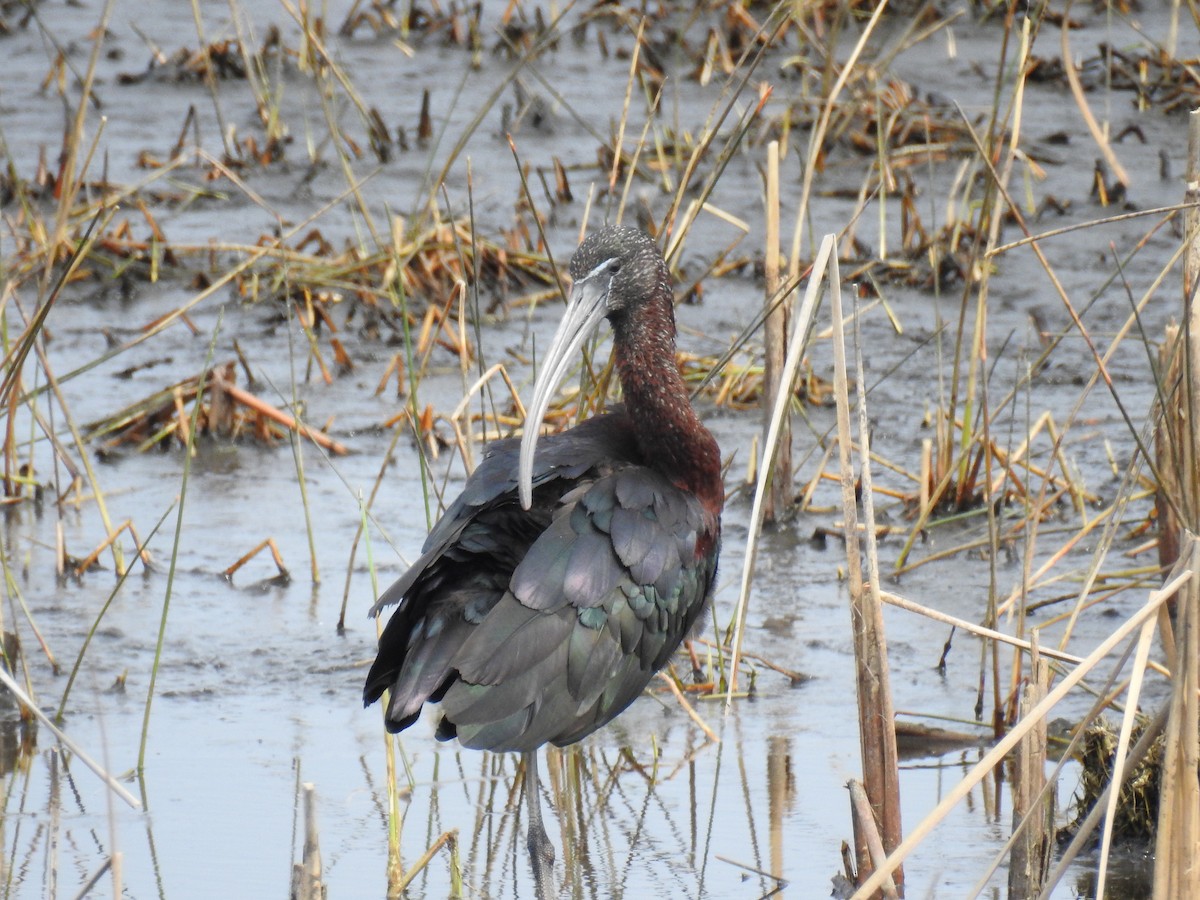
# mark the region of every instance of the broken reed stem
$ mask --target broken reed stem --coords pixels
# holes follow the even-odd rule
[[[771,426],[773,412],[781,392],[790,398],[790,391],[782,384],[783,367],[787,346],[787,332],[790,298],[777,298],[780,283],[779,222],[780,203],[779,192],[779,141],[771,141],[768,145],[766,185],[765,301],[767,306],[764,328],[764,389],[762,399],[764,439]],[[772,472],[770,490],[764,508],[764,521],[773,523],[778,515],[786,516],[790,506],[792,467],[790,410],[784,409],[780,440],[773,467],[764,461],[762,473]]]
[[[865,788],[874,813],[880,823],[884,847],[889,854],[901,843],[898,768],[893,709],[873,530],[873,508],[870,503],[870,467],[861,346],[856,346],[861,456],[860,474],[867,528],[869,583],[864,581],[859,549],[856,488],[852,452],[848,379],[838,263],[835,255],[830,263],[831,315],[833,326],[834,377],[837,412],[839,466],[842,476],[842,494],[852,631],[855,654],[859,728]],[[876,865],[866,844],[857,841],[856,852],[860,879],[874,870]],[[903,891],[903,872],[899,864],[889,873],[899,889]]]
[[[403,893],[414,877],[430,862],[432,858],[443,846],[447,847],[450,855],[452,896],[461,896],[461,874],[458,859],[458,832],[456,828],[442,834],[437,838],[414,864],[412,868],[397,882],[389,884],[389,896],[398,896]]]
[[[44,348],[40,343],[36,343],[35,350],[48,384],[57,401],[67,428],[72,437],[89,484],[92,490],[98,512],[108,535],[115,531],[92,461],[81,433],[67,403],[59,382],[55,376]],[[125,563],[120,544],[115,542],[111,545],[114,568],[119,576],[125,571]]]
[[[856,845],[866,846],[872,862],[872,868],[881,865],[886,857],[873,811],[862,782],[852,778],[846,785],[850,795],[853,830]],[[882,895],[889,900],[896,900],[898,893],[893,879],[889,875],[882,887]]]
[[[1170,324],[1165,327],[1163,341],[1159,349],[1159,373],[1162,403],[1155,422],[1155,446],[1156,462],[1159,475],[1156,496],[1156,510],[1158,529],[1158,554],[1160,565],[1168,571],[1179,557],[1182,525],[1177,510],[1184,495],[1181,480],[1183,473],[1182,459],[1183,445],[1189,433],[1187,420],[1181,415],[1183,366],[1185,344],[1180,327],[1176,324]],[[1185,257],[1185,288],[1190,281]]]
[[[687,699],[672,676],[665,672],[659,672],[658,676],[663,680],[696,726],[702,730],[710,741],[714,743],[720,743],[720,739],[704,721]]]
[[[291,893],[292,900],[326,900],[326,886],[322,879],[322,866],[316,817],[315,796],[315,787],[313,783],[307,782],[302,785],[305,836],[301,862],[293,865]]]
[[[127,519],[106,537],[89,555],[74,566],[75,575],[80,576],[89,570],[97,561],[101,553],[118,539],[122,532],[128,530],[133,538],[136,545],[142,546],[137,555],[141,560],[144,568],[148,569],[150,564],[149,554],[139,542],[131,519]],[[127,570],[117,571],[118,577],[123,577]]]
[[[227,158],[233,158],[234,152],[230,145],[230,135],[220,101],[215,66],[206,64],[202,71],[202,76],[211,99],[224,153]],[[190,4],[198,41],[198,45],[201,51],[209,46],[203,25],[203,21],[198,0],[191,0]],[[240,39],[239,44],[245,61],[249,61],[249,53],[245,39]],[[250,65],[246,65],[247,80],[254,86],[254,68]],[[182,144],[182,133],[180,143]]]
[[[1012,847],[1009,867],[1008,896],[1013,898],[1034,897],[1040,893],[1048,871],[1054,848],[1054,791],[1043,791],[1046,784],[1047,722],[1042,716],[1019,743],[1016,751],[1012,788],[1013,805],[1012,820],[1014,830],[1020,829],[1023,821],[1029,816],[1028,826],[1020,830]],[[1019,717],[1024,718],[1045,697],[1049,682],[1049,671],[1036,649],[1037,632],[1034,628],[1029,681],[1022,687],[1019,705]],[[1040,810],[1032,816],[1028,815],[1035,808]]]
[[[51,250],[46,267],[42,295],[49,283],[57,249],[69,243],[67,237],[70,217],[91,158],[90,151],[81,165],[79,155],[84,133],[89,103],[98,103],[94,90],[96,69],[105,40],[110,34],[108,27],[115,5],[115,0],[106,0],[98,24],[92,32],[94,36],[87,67],[79,85],[79,99],[64,137],[63,155],[55,188],[56,207],[53,239],[47,242]],[[93,153],[105,120],[102,116],[93,145]]]
[[[233,575],[265,548],[269,548],[278,571],[279,576],[286,579],[291,577],[284,563],[276,542],[273,537],[268,537],[240,558],[222,573],[223,577],[227,580],[232,580]]]

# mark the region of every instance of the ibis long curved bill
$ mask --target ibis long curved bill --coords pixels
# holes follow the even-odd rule
[[[585,341],[597,328],[608,312],[608,300],[612,277],[610,266],[607,261],[573,285],[567,309],[551,344],[541,363],[532,398],[527,410],[519,457],[518,474],[518,491],[522,508],[528,510],[532,502],[532,474],[536,446],[542,423],[552,397]]]

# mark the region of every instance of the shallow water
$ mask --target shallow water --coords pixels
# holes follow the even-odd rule
[[[117,453],[95,463],[113,523],[131,519],[144,538],[164,519],[151,544],[156,566],[123,582],[86,655],[66,706],[65,729],[115,773],[135,768],[159,624],[170,602],[148,733],[142,814],[123,807],[76,761],[56,786],[49,734],[5,781],[3,885],[11,896],[44,895],[52,872],[67,895],[116,850],[128,897],[269,896],[283,893],[303,835],[296,819],[298,783],[316,784],[324,875],[332,897],[380,896],[387,886],[384,745],[377,709],[361,710],[361,686],[376,634],[366,612],[374,597],[365,551],[354,558],[345,631],[336,630],[359,512],[392,440],[379,426],[398,410],[394,397],[372,394],[395,349],[345,330],[355,370],[327,384],[306,375],[305,336],[270,309],[222,292],[191,313],[196,332],[178,324],[63,385],[73,420],[88,423],[202,369],[215,333],[215,360],[231,359],[235,337],[250,358],[261,396],[284,406],[295,390],[311,423],[335,417],[333,431],[354,453],[338,459],[301,447],[321,582],[311,584],[304,509],[291,448],[202,441],[184,486],[181,452]],[[760,897],[784,883],[790,897],[826,896],[850,830],[845,782],[860,773],[843,549],[808,539],[841,515],[818,510],[767,536],[760,550],[746,638],[748,650],[813,677],[800,685],[760,668],[752,700],[698,706],[721,740],[709,744],[670,697],[648,696],[595,736],[550,762],[551,782],[565,802],[549,816],[552,837],[566,840],[565,893],[581,897]],[[514,789],[515,760],[436,743],[425,721],[401,736],[408,771],[402,855],[410,865],[441,832],[456,829],[467,897],[532,896]],[[430,159],[437,166],[510,65],[492,51],[470,72],[467,51],[418,40],[412,59],[363,29],[352,39],[329,37],[330,47],[366,101],[414,136],[421,91],[428,87],[442,143],[377,164],[365,158],[351,165],[368,183],[372,215],[416,207]],[[346,189],[309,76],[287,65],[280,108],[294,138],[283,163],[243,174],[263,206],[222,185],[232,200],[159,204],[154,214],[173,243],[252,242],[278,225],[303,221]],[[119,72],[140,72],[150,54],[132,26],[168,53],[197,42],[188,8],[156,9],[152,18],[117,0],[98,86],[107,119],[99,145],[114,184],[147,177],[134,163],[142,149],[166,158],[189,106],[195,106],[205,149],[221,152],[212,99],[202,82],[116,84]],[[900,335],[877,310],[863,320],[876,452],[915,467],[923,411],[936,403],[947,350],[930,337],[958,316],[959,288],[933,293],[884,285],[905,332]],[[107,554],[101,570],[59,583],[53,575],[57,526],[69,554],[82,558],[105,537],[95,504],[63,508],[13,507],[1,532],[15,584],[65,674],[116,582]],[[568,41],[528,69],[527,90],[548,98],[548,121],[516,131],[523,160],[535,166],[594,164],[596,140],[534,75],[540,72],[603,135],[619,115],[629,61]],[[184,282],[89,281],[68,290],[49,319],[49,361],[60,376],[105,351],[104,327],[124,338],[194,296]],[[886,610],[896,709],[971,720],[979,685],[979,643],[957,635],[944,674],[935,669],[948,633],[923,618]],[[989,781],[954,812],[906,865],[910,897],[963,897],[1007,840],[1012,816],[1006,787]],[[1072,201],[1069,211],[1036,223],[1039,230],[1105,215],[1088,198],[1094,149],[1064,88],[1030,85],[1023,129],[1048,174],[1029,191]],[[63,105],[39,86],[55,53],[34,24],[0,40],[9,68],[0,92],[0,124],[9,159],[23,178],[32,176],[40,146],[55,159]],[[988,304],[993,396],[1007,391],[1039,349],[1030,309],[1056,329],[1069,319],[1028,250],[1001,257]],[[1084,321],[1103,348],[1130,310],[1109,247],[1132,248],[1155,220],[1136,219],[1045,243],[1046,252],[1076,305],[1099,292]],[[899,54],[892,73],[975,114],[990,108],[1000,24],[956,23],[953,57],[944,36]],[[414,557],[428,529],[416,447],[401,438],[374,511],[370,551],[383,587]],[[468,206],[466,156],[472,160],[472,204],[481,235],[512,225],[519,185],[493,107],[436,199],[461,214]],[[1148,139],[1117,145],[1142,209],[1179,201],[1180,180],[1158,178],[1159,150],[1183,170],[1184,117],[1132,112],[1127,93],[1103,101],[1117,128],[1136,121]],[[1065,448],[1083,483],[1109,500],[1134,444],[1111,396],[1094,390]],[[707,283],[702,304],[680,308],[683,350],[716,353],[751,319],[762,289],[747,272]],[[989,589],[988,564],[971,553],[909,572],[892,589],[953,615],[979,620]],[[1095,366],[1082,339],[1069,335],[1015,415],[1015,429],[1046,408],[1062,421]],[[983,752],[974,748],[903,761],[903,821],[911,829]],[[518,308],[484,323],[481,358],[528,378],[513,358],[553,332],[556,311]],[[743,253],[761,248],[760,145],[734,155],[711,201],[751,224]],[[740,493],[727,506],[716,619],[728,622],[740,577],[750,500]],[[1145,355],[1133,342],[1120,348],[1110,367],[1121,400],[1140,429],[1152,398]],[[53,672],[12,596],[3,620],[22,636],[32,687],[45,710],[57,709],[67,678]],[[759,411],[701,410],[732,463],[730,488],[742,477]],[[82,70],[98,10],[44,5],[38,17]],[[662,109],[685,130],[699,132],[720,87],[670,79]],[[1135,298],[1148,288],[1179,242],[1162,228],[1123,267]],[[556,210],[548,230],[556,259],[570,256],[593,167],[571,172],[576,202]],[[737,233],[728,223],[702,214],[689,238],[682,266],[693,276]],[[444,353],[420,387],[420,401],[448,413],[463,394],[456,358]],[[812,408],[795,432],[801,479],[815,474],[814,441],[832,427],[832,409]],[[219,83],[220,114],[243,135],[257,132],[246,84]],[[955,162],[912,174],[923,181],[922,214],[940,224]],[[873,161],[834,152],[818,188],[857,190]],[[1078,53],[1092,54],[1098,41],[1135,42],[1130,27],[1089,12],[1089,26],[1071,36]],[[264,555],[226,582],[219,574],[265,537],[274,537],[294,579],[282,585]],[[339,247],[364,233],[361,218],[340,203],[318,220],[324,236]],[[808,234],[842,228],[855,204],[824,193],[815,200]],[[984,533],[979,517],[930,531],[918,558]],[[444,852],[414,881],[411,896],[446,896],[451,881]],[[278,22],[290,47],[298,31],[281,6],[241,6],[259,32]],[[1153,336],[1177,307],[1176,274],[1143,314]],[[770,54],[760,73],[775,84],[774,111],[800,87],[778,74],[791,49]],[[1081,654],[1100,640],[1116,618],[1083,616],[1069,648]],[[799,191],[797,151],[785,158],[784,228],[788,230]],[[226,4],[201,3],[208,39],[231,37]],[[997,569],[998,592],[1006,595],[1021,579],[1020,542]],[[1091,546],[1062,565],[1076,579],[1043,588],[1035,599],[1077,589]],[[35,450],[39,480],[54,486],[67,478],[42,444]],[[451,497],[464,473],[446,452],[433,472]],[[1134,591],[1107,602],[1106,611],[1123,618],[1143,602]],[[197,171],[185,165],[158,187],[200,186]],[[816,372],[827,377],[831,350],[820,340],[811,355]],[[637,187],[656,216],[666,212],[667,195]],[[1053,527],[1069,535],[1080,518],[1065,505]],[[337,114],[362,144],[361,125],[342,101]],[[820,487],[814,506],[834,510],[836,486]],[[878,245],[874,206],[859,235]],[[1071,135],[1067,149],[1040,141],[1060,129]],[[1088,707],[1082,696],[1057,711],[1069,719]],[[607,31],[610,47],[631,47],[628,32]],[[1039,53],[1057,55],[1057,33],[1043,35]],[[880,548],[886,564],[901,552],[895,537]],[[1005,894],[1003,866],[984,896]],[[1156,12],[1140,24],[1161,35],[1165,23]],[[131,209],[122,213],[142,236],[145,221]],[[1035,567],[1058,545],[1044,536]],[[880,41],[897,40],[902,22],[891,22]],[[334,4],[326,19],[340,23],[348,5]],[[901,488],[898,476],[878,472],[877,483]],[[882,515],[904,525],[903,511],[893,504]],[[1126,514],[1131,524],[1147,514],[1145,501]],[[6,225],[0,253],[13,253]],[[1071,878],[1055,896],[1075,896]],[[640,133],[639,106],[627,133]]]

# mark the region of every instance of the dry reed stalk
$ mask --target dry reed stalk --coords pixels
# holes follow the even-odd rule
[[[831,118],[841,91],[855,70],[860,57],[888,5],[887,0],[882,0],[875,7],[858,40],[846,61],[840,65],[841,71],[833,86],[823,94],[826,98],[816,125],[812,130],[803,169],[803,179],[789,259],[789,278],[794,281],[798,279],[803,242],[803,227],[805,218],[809,213],[808,204],[814,178]],[[824,46],[818,41],[817,47]]]
[[[884,852],[891,854],[900,844],[902,838],[894,715],[880,594],[878,562],[874,538],[874,523],[870,474],[869,442],[861,343],[856,339],[860,457],[859,475],[866,528],[868,576],[865,581],[861,563],[857,522],[856,480],[853,465],[848,378],[839,269],[835,255],[830,268],[831,318],[834,326],[833,345],[839,467],[842,474],[842,495],[852,632],[855,654],[859,728],[865,789],[875,818],[880,822]],[[878,863],[867,844],[856,834],[857,869],[860,879],[876,869]],[[898,864],[877,887],[892,881],[903,891],[903,869]]]
[[[88,451],[80,431],[51,366],[44,347],[41,343],[36,343],[35,350],[48,386],[52,391],[62,413],[62,417],[72,438],[93,494],[100,517],[107,534],[111,534],[115,531],[99,481],[95,471],[91,455]],[[123,553],[119,544],[114,542],[111,546],[114,568],[118,575],[123,574],[125,570],[125,562]]]
[[[386,871],[389,888],[388,895],[393,896],[392,886],[408,883],[403,866],[400,844],[405,815],[397,789],[398,780],[396,749],[400,739],[385,731],[385,765],[387,792],[387,826],[388,830]],[[382,631],[382,625],[377,619],[377,640]],[[401,893],[398,888],[394,894]]]
[[[1044,792],[1046,781],[1047,728],[1045,718],[1040,718],[1017,746],[1012,786],[1013,800],[1012,819],[1014,830],[1020,829],[1012,848],[1009,869],[1008,887],[1009,897],[1015,900],[1036,896],[1044,884],[1054,847],[1054,791]],[[1023,718],[1045,697],[1049,682],[1049,671],[1034,648],[1031,661],[1029,682],[1022,689],[1018,714]],[[1021,824],[1028,816],[1028,824],[1022,829]],[[1036,629],[1033,641],[1036,648]]]
[[[89,102],[98,103],[93,91],[95,84],[95,73],[105,39],[110,33],[107,27],[115,5],[115,0],[107,0],[102,10],[99,23],[92,33],[94,37],[87,68],[79,86],[79,100],[64,136],[60,167],[54,189],[54,196],[58,203],[56,208],[53,236],[47,245],[50,251],[44,273],[42,296],[45,296],[52,274],[55,248],[70,246],[72,242],[68,239],[69,221],[91,157],[98,143],[104,119],[93,140],[92,147],[82,164],[79,158],[85,127]]]
[[[787,347],[790,296],[778,297],[780,283],[779,222],[780,203],[779,188],[779,141],[771,141],[768,145],[766,186],[765,301],[767,305],[764,332],[765,353],[762,402],[764,439],[770,429],[773,411],[783,388],[782,373]],[[773,466],[765,463],[762,468],[763,473],[772,472],[770,488],[764,508],[764,521],[773,523],[777,516],[785,516],[789,513],[792,478],[791,427],[789,410],[785,408],[781,428],[781,435]],[[790,388],[786,393],[790,398]]]
[[[615,189],[623,157],[623,146],[625,130],[628,123],[628,116],[633,88],[636,80],[646,24],[646,17],[640,17],[634,43],[633,51],[630,56],[629,74],[626,85],[626,91],[618,124],[618,128],[612,149],[613,162],[608,178],[608,194],[611,201],[616,195]],[[617,210],[617,219],[618,225],[624,207]]]
[[[881,591],[881,599],[890,605],[915,613],[974,635],[980,638],[1005,643],[1025,651],[1031,651],[1033,647],[1031,642],[933,609],[914,602],[893,593]],[[1082,658],[1062,651],[1042,647],[1039,654],[1059,661],[1075,664],[1082,662]]]
[[[1177,597],[1177,667],[1172,680],[1173,688],[1162,758],[1163,762],[1155,851],[1154,900],[1200,896],[1200,782],[1198,771],[1200,759],[1200,705],[1197,698],[1200,686],[1200,581],[1194,576]],[[1200,572],[1200,542],[1190,535],[1185,557],[1193,575]]]
[[[471,450],[473,433],[470,428],[469,409],[473,397],[489,384],[494,375],[500,375],[508,390],[519,420],[524,421],[525,413],[519,397],[519,392],[511,380],[503,363],[495,363],[481,375],[465,390],[462,398],[448,418],[454,429],[462,453],[465,470],[468,475],[475,469],[473,454]]]
[[[1003,71],[1016,71],[1011,110],[1011,135],[997,137],[1000,126],[999,84],[985,146],[963,114],[963,128],[975,144],[977,160],[991,176],[974,241],[973,276],[966,281],[958,322],[949,400],[944,409],[939,409],[935,474],[936,481],[927,509],[939,506],[950,491],[955,507],[975,501],[977,466],[985,462],[990,472],[991,454],[978,447],[980,421],[984,448],[991,446],[989,426],[997,412],[988,411],[983,361],[987,356],[987,304],[990,270],[978,262],[978,254],[995,245],[1007,207],[1014,207],[1005,189],[1018,154],[1025,82],[1025,67],[1030,45],[1030,27],[1027,21],[1022,29],[1019,53],[1014,65],[1004,67]],[[921,517],[895,565],[902,567],[925,520]],[[962,422],[958,444],[950,443],[953,421],[961,409]],[[1003,174],[998,174],[991,161],[997,157]],[[963,179],[965,192],[974,181],[973,177]],[[972,309],[975,315],[968,331],[968,316]],[[956,233],[950,246],[958,246],[959,237]],[[984,496],[981,501],[990,505],[992,497]],[[966,354],[965,376],[961,367]],[[974,290],[974,305],[968,302]],[[1006,51],[1008,35],[1006,30],[1004,47]],[[992,488],[990,477],[985,487]]]
[[[1179,204],[1136,210],[1047,230],[1036,234],[1027,234],[1022,238],[993,248],[987,251],[985,258],[990,259],[1025,245],[1043,242],[1051,238],[1062,236],[1073,232],[1150,216],[1164,217],[1164,221],[1178,212],[1196,209],[1197,201],[1193,200]]]
[[[222,376],[214,371],[211,381],[212,388],[223,392],[231,398],[264,418],[274,421],[288,429],[310,439],[318,445],[338,455],[346,455],[349,451],[345,446],[325,434],[299,422],[294,418],[228,381]]]
[[[559,820],[562,834],[563,870],[576,879],[579,871],[588,871],[590,866],[587,852],[591,822],[585,816],[586,788],[595,787],[598,794],[603,788],[595,781],[595,767],[585,765],[586,759],[577,744],[566,748],[547,748],[546,760],[550,794],[553,806],[562,812]]]
[[[1187,433],[1187,421],[1180,413],[1179,392],[1178,387],[1181,383],[1183,360],[1181,330],[1177,324],[1166,325],[1163,341],[1159,350],[1159,368],[1162,387],[1163,404],[1155,423],[1155,450],[1159,481],[1156,500],[1158,554],[1160,565],[1166,570],[1173,566],[1179,555],[1182,526],[1175,505],[1176,499],[1183,496],[1180,480],[1182,469],[1180,456]],[[1185,268],[1185,291],[1188,280]]]
[[[1087,127],[1109,167],[1123,188],[1128,188],[1130,183],[1129,177],[1116,156],[1105,132],[1097,122],[1087,103],[1082,85],[1071,54],[1069,36],[1070,28],[1063,26],[1061,30],[1061,48],[1063,68],[1073,97]],[[1064,22],[1068,19],[1073,0],[1068,0],[1063,15]]]
[[[796,318],[782,375],[782,391],[773,410],[771,426],[765,438],[762,459],[766,462],[775,458],[774,450],[781,431],[784,408],[790,401],[790,393],[815,313],[823,278],[832,259],[835,263],[836,235],[827,235],[823,240],[816,256],[800,310]],[[742,641],[759,536],[761,532],[767,486],[770,482],[771,474],[765,466],[757,479],[738,599],[734,614],[732,641],[733,651],[724,694],[727,708],[736,692]]]
[[[46,889],[49,896],[57,897],[59,865],[58,852],[62,837],[60,833],[61,811],[61,792],[59,770],[61,756],[56,747],[50,754],[49,777],[49,820],[46,826],[48,835],[46,843]]]
[[[1148,619],[1142,627],[1136,648],[1133,671],[1129,680],[1117,747],[1113,755],[1111,783],[1120,785],[1123,781],[1128,757],[1130,737],[1135,723],[1144,675],[1148,667],[1148,657],[1156,625],[1156,620]],[[1119,791],[1111,791],[1107,802],[1096,880],[1096,896],[1105,897],[1106,877],[1118,801],[1120,797]]]
[[[1071,740],[1061,749],[1060,756],[1039,796],[1033,797],[1033,811],[1017,824],[1009,838],[994,857],[992,863],[982,871],[974,886],[967,896],[977,897],[983,894],[993,875],[1007,859],[1028,825],[1031,818],[1042,813],[1039,801],[1045,798],[1049,803],[1049,793],[1058,783],[1064,769],[1085,754],[1086,732],[1123,691],[1123,686],[1108,692],[1117,676],[1123,669],[1133,648],[1128,647],[1117,659],[1103,687],[1099,689],[1096,699],[1075,728]],[[1108,796],[1107,789],[1091,801],[1091,807],[1085,821],[1077,820],[1072,826],[1075,830],[1071,845],[1060,856],[1055,870],[1044,880],[1038,897],[1045,900],[1065,871],[1070,862],[1093,833]],[[1146,725],[1138,742],[1127,758],[1130,770],[1124,777],[1129,779],[1135,766],[1140,765],[1154,737],[1147,737],[1148,733],[1160,734],[1166,716],[1164,708],[1155,719]],[[1143,622],[1143,630],[1152,619],[1148,619]]]
[[[930,491],[933,479],[933,470],[932,466],[933,454],[933,440],[925,437],[922,441],[920,461],[920,471],[918,489],[918,517],[923,520],[927,520],[932,512],[930,505]]]
[[[1194,474],[1186,469],[1188,447],[1195,438],[1194,430],[1189,430],[1190,411],[1185,410],[1187,393],[1184,371],[1189,364],[1194,365],[1197,357],[1187,355],[1188,343],[1200,340],[1192,317],[1190,334],[1173,324],[1167,327],[1160,353],[1162,412],[1156,427],[1156,458],[1160,483],[1156,503],[1159,521],[1159,558],[1164,570],[1169,569],[1178,557],[1181,534],[1180,509],[1195,512],[1199,492],[1188,494],[1186,479]],[[1200,202],[1200,112],[1194,111],[1189,118],[1189,141],[1185,199],[1184,284],[1185,315],[1194,315],[1194,303],[1200,281],[1200,210],[1196,204]]]
[[[24,362],[32,351],[40,352],[39,343],[46,320],[62,288],[70,279],[93,248],[101,218],[100,234],[112,219],[112,211],[99,206],[68,259],[21,334],[13,343],[0,365],[5,374],[0,387],[0,407],[7,410],[3,447],[3,484],[5,497],[12,497],[21,469],[17,457],[15,428],[16,410],[20,402],[26,403],[36,423],[50,439],[57,460],[63,464],[76,482],[79,477],[77,468],[56,438],[54,429],[47,424],[30,396],[21,399],[18,389],[23,381]],[[7,305],[10,298],[20,314],[25,316],[16,300],[13,283],[5,286],[2,305]],[[63,573],[63,557],[60,551],[58,575]],[[120,567],[120,552],[114,552],[114,563]],[[52,265],[47,265],[46,278],[50,277]],[[94,491],[99,491],[99,486],[93,483]]]
[[[1177,627],[1175,636],[1176,662],[1163,757],[1158,824],[1155,846],[1154,898],[1159,899],[1200,896],[1200,776],[1200,699],[1200,585],[1195,577],[1176,598]],[[1195,536],[1200,529],[1200,456],[1197,445],[1197,424],[1200,420],[1200,307],[1195,303],[1200,275],[1200,217],[1193,208],[1186,216],[1184,284],[1185,322],[1182,347],[1181,378],[1169,393],[1175,401],[1165,404],[1164,416],[1177,419],[1169,428],[1176,436],[1178,494],[1174,497],[1185,519],[1179,559],[1190,567],[1193,574],[1200,573],[1200,543]],[[1200,193],[1200,109],[1190,113],[1187,179],[1187,200],[1195,200]]]
[[[53,735],[59,742],[104,782],[108,789],[135,810],[142,809],[142,803],[135,797],[115,778],[109,774],[74,741],[65,734],[38,706],[35,702],[10,675],[6,667],[0,664],[0,683],[12,693]]]
[[[642,152],[648,145],[647,138],[657,118],[657,113],[661,102],[664,84],[655,94],[646,113],[646,121],[643,126],[642,133],[627,169],[628,170],[618,206],[616,220],[616,224],[621,224],[635,177],[637,174]],[[656,132],[656,143],[659,138]]]
[[[1020,601],[1023,592],[1026,593],[1044,582],[1067,555],[1098,527],[1111,525],[1114,520],[1114,513],[1122,507],[1122,503],[1115,503],[1108,506],[1077,529],[1072,531],[1066,542],[1055,551],[1034,571],[1029,576],[1023,589],[1019,584],[1001,603],[998,608],[998,615],[1009,615],[1012,607]],[[1081,601],[1086,598],[1090,590],[1091,585],[1090,580],[1085,589],[1079,593]],[[1107,550],[1108,542],[1103,540],[1102,546]],[[1065,642],[1060,640],[1060,646],[1065,646]]]

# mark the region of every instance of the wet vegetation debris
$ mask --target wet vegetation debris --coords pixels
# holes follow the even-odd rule
[[[425,227],[409,235],[402,220],[395,221],[393,231],[394,238],[392,247],[367,253],[361,246],[348,243],[338,249],[318,228],[305,232],[287,249],[271,254],[236,277],[238,294],[246,302],[265,300],[301,300],[307,306],[319,306],[327,310],[348,300],[351,314],[361,311],[367,323],[378,323],[380,315],[398,329],[395,316],[401,307],[416,302],[441,305],[460,294],[470,284],[487,299],[485,313],[493,314],[506,307],[514,292],[556,283],[545,256],[511,240],[497,241],[472,234],[469,223],[463,220]]]
[[[236,385],[237,364],[231,361],[216,368],[206,377],[196,376],[160,390],[104,419],[85,425],[85,434],[89,442],[95,442],[99,456],[105,457],[125,447],[140,453],[154,447],[166,450],[177,444],[187,447],[194,422],[197,435],[228,441],[252,441],[272,446],[284,441],[289,430],[298,432],[334,454],[345,454],[349,450],[324,431],[311,428],[290,415]],[[199,394],[199,407],[193,414],[193,406]]]
[[[1113,90],[1135,94],[1130,103],[1139,111],[1153,109],[1166,114],[1186,112],[1200,104],[1200,57],[1178,57],[1170,55],[1162,48],[1122,48],[1101,41],[1092,56],[1084,57],[1078,65],[1080,81],[1086,91]],[[1067,85],[1067,78],[1061,57],[1032,57],[1028,76],[1031,81]]]
[[[126,72],[118,74],[117,83],[124,85],[136,85],[148,80],[173,83],[246,80],[252,71],[264,71],[268,67],[295,60],[298,51],[284,47],[279,27],[272,26],[258,49],[246,48],[238,39],[228,39],[210,43],[198,49],[182,47],[168,54],[155,46],[146,69],[141,72]]]
[[[1165,745],[1165,734],[1160,734],[1153,742],[1144,758],[1125,774],[1114,813],[1112,832],[1115,841],[1153,842],[1157,828],[1163,749]],[[1070,822],[1058,831],[1059,844],[1065,844],[1073,837],[1112,781],[1114,760],[1118,745],[1118,729],[1101,717],[1086,728],[1078,760],[1081,768],[1079,785],[1073,801],[1074,815]],[[1145,727],[1145,721],[1138,720],[1131,731],[1130,744],[1136,743]]]

